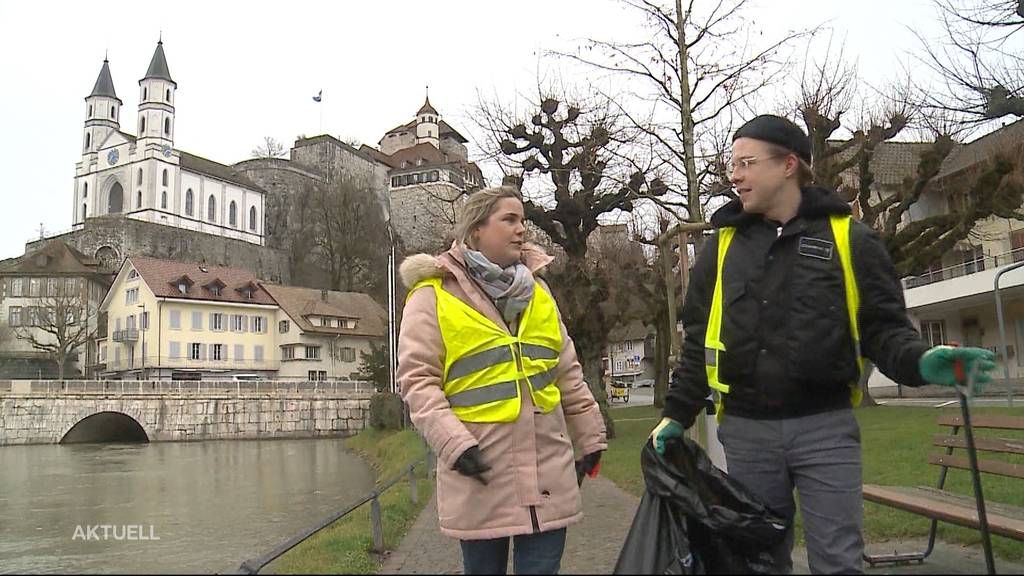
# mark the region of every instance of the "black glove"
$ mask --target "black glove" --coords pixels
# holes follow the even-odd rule
[[[452,469],[465,476],[473,477],[486,486],[488,481],[483,477],[483,473],[488,471],[492,468],[484,462],[482,458],[482,454],[478,446],[474,445],[462,453],[457,459]]]
[[[578,483],[578,485],[582,486],[583,477],[591,473],[599,463],[603,452],[599,450],[584,456],[579,460],[575,462],[575,466]]]

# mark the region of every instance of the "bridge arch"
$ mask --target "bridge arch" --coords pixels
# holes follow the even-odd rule
[[[112,442],[135,442],[144,443],[149,442],[149,436],[143,426],[138,419],[122,412],[112,411],[100,411],[78,419],[68,430],[62,431],[59,442],[61,444]]]

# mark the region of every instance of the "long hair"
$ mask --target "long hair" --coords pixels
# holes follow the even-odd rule
[[[461,214],[453,232],[455,240],[471,248],[475,248],[472,242],[472,234],[485,223],[494,212],[499,201],[504,198],[513,198],[522,202],[521,194],[516,188],[509,186],[501,186],[482,189],[471,194],[461,209]]]

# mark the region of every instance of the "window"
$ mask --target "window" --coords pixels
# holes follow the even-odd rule
[[[162,178],[161,178],[163,187],[164,186],[168,186],[168,171],[169,170],[165,169],[162,172]]]
[[[127,290],[126,291],[126,304],[133,304],[138,302],[139,296],[139,288],[132,288]]]
[[[219,361],[226,360],[225,349],[225,345],[221,344],[211,344],[210,347],[210,359],[215,361]]]
[[[922,338],[932,346],[938,346],[946,343],[945,336],[944,321],[928,321],[926,322],[922,322],[921,326]]]
[[[290,326],[290,322],[287,320],[283,320],[279,322],[279,333],[283,334],[289,332]]]
[[[237,227],[237,207],[236,202],[232,200],[229,206],[229,225],[233,227]]]
[[[148,92],[147,88],[144,87],[143,90],[143,100],[146,100],[148,96]]]
[[[163,190],[161,197],[161,209],[167,209],[167,192]]]
[[[224,314],[220,313],[210,313],[210,329],[214,331],[224,331]]]
[[[53,297],[58,295],[58,289],[59,283],[57,278],[47,278],[47,296]]]
[[[185,201],[185,212],[187,216],[193,216],[193,208],[194,198],[192,189],[188,189],[186,192]]]
[[[216,296],[220,296],[222,291],[222,290],[221,286],[217,285],[212,285],[208,287],[208,288],[212,295]]]
[[[91,105],[90,104],[88,108],[88,112],[90,119],[93,115],[93,106]]]
[[[146,129],[146,120],[144,116],[140,118],[140,124],[139,135],[141,138],[144,134]]]
[[[143,183],[143,169],[139,167],[137,174],[137,185],[142,185]]]
[[[168,353],[169,359],[176,360],[180,358],[180,343],[172,341],[173,342],[169,342]]]
[[[233,355],[234,360],[244,360],[244,345],[236,344],[234,347],[234,357]]]
[[[266,323],[264,317],[260,316],[252,316],[252,332],[257,333],[265,333],[266,329]]]
[[[143,195],[142,197],[142,192],[141,190],[137,192],[137,196],[136,209],[138,209],[142,207]]]
[[[11,306],[9,309],[9,316],[8,325],[12,327],[21,326],[21,307],[17,306]]]
[[[149,329],[149,311],[143,311],[140,317],[140,329],[144,331]]]
[[[128,280],[136,280],[140,277],[139,274],[136,269],[131,269],[128,274],[127,277]]]
[[[170,134],[170,128],[171,124],[170,122],[170,118],[165,118],[164,125],[164,134],[169,136]]]
[[[11,278],[11,297],[20,297],[24,295],[23,290],[23,278]]]
[[[110,114],[111,118],[116,120],[116,111],[115,107],[112,106],[111,108],[111,112]]]
[[[202,345],[198,343],[191,343],[189,346],[189,360],[201,360],[201,349]]]
[[[64,282],[64,293],[68,295],[72,295],[76,294],[77,290],[77,282],[75,278],[66,278]]]
[[[208,221],[212,222],[216,222],[216,201],[215,197],[211,195],[208,200],[208,212],[207,217]]]
[[[101,346],[99,352],[100,361],[102,362],[106,360],[107,354],[107,347],[105,346]]]
[[[91,135],[88,133],[86,133],[85,146],[86,149],[89,149],[91,142]]]
[[[82,194],[83,199],[87,198],[88,196],[88,183],[86,182],[84,183],[83,184],[83,196]]]
[[[171,101],[171,91],[168,89],[167,88],[165,98],[166,102],[170,103]]]
[[[283,346],[282,349],[282,360],[293,360],[295,357],[295,346]]]
[[[42,284],[40,278],[30,278],[30,284],[29,297],[39,297],[41,294],[41,290]]]
[[[202,330],[202,313],[199,311],[192,311],[192,319],[191,326],[192,330]]]
[[[305,346],[305,358],[308,360],[320,360],[320,346]]]
[[[232,315],[232,330],[236,332],[244,332],[247,326],[246,317],[245,315]]]
[[[354,362],[356,358],[355,349],[350,347],[341,347],[339,351],[338,359],[343,362]]]
[[[257,231],[257,215],[256,206],[251,206],[249,213],[249,229],[252,231]]]
[[[312,370],[308,372],[308,379],[311,381],[327,381],[327,372],[323,370],[318,371]]]
[[[181,326],[181,310],[169,310],[169,328],[173,330],[180,330]]]
[[[87,206],[84,202],[82,205],[81,212],[81,220],[85,220],[87,216]]]
[[[180,294],[186,294],[188,290],[188,284],[184,282],[180,282],[177,286]]]

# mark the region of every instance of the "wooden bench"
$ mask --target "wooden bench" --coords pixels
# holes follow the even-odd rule
[[[928,463],[941,467],[936,488],[922,486],[914,487],[863,485],[863,496],[865,500],[925,516],[932,519],[927,548],[924,552],[864,555],[864,560],[873,566],[880,563],[922,562],[933,551],[938,521],[978,529],[979,525],[978,514],[975,498],[943,490],[949,468],[971,470],[966,450],[966,438],[960,434],[963,427],[962,416],[949,414],[938,417],[938,426],[950,427],[950,434],[934,435],[932,445],[945,449],[943,453],[930,453]],[[1024,464],[981,458],[983,452],[1010,454],[1024,454],[1024,439],[1014,439],[985,436],[978,432],[989,430],[1024,430],[1024,417],[973,415],[971,420],[980,472],[1024,480]],[[985,492],[985,510],[990,533],[1024,541],[1024,508],[993,502]],[[962,449],[961,455],[953,455],[956,449]]]

